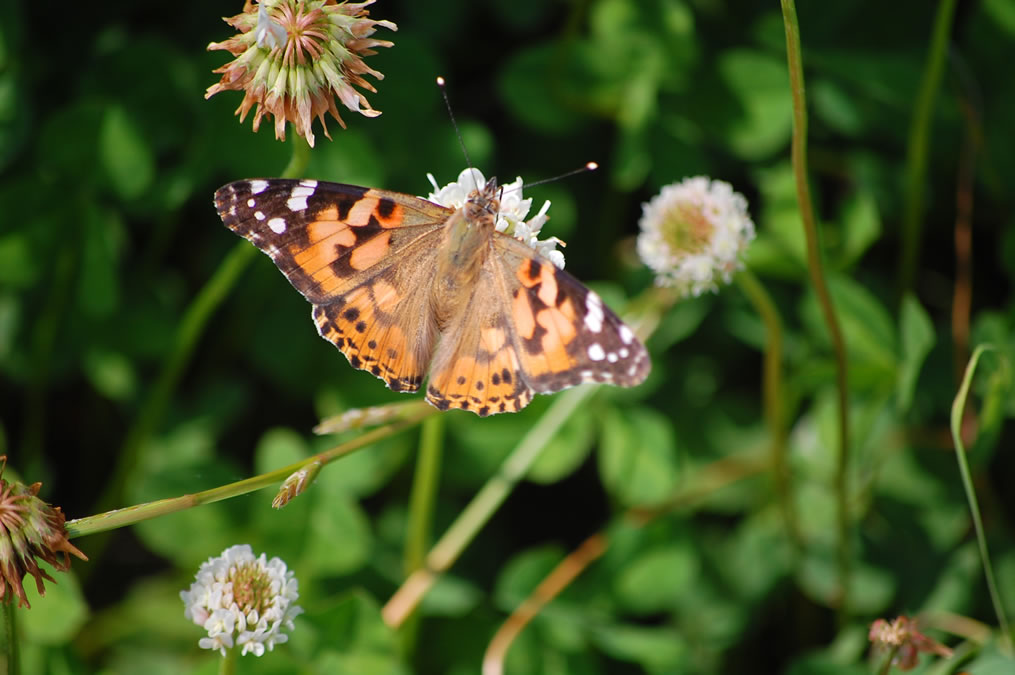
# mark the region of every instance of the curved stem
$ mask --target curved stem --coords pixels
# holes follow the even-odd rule
[[[444,416],[434,415],[424,420],[422,424],[420,447],[410,498],[404,560],[404,572],[406,576],[422,567],[431,535],[433,516],[440,477],[442,445],[445,422]],[[414,614],[412,619],[403,627],[403,651],[410,654],[416,641],[418,616]]]
[[[316,462],[323,465],[401,431],[416,424],[438,411],[422,403],[415,413],[406,415],[401,421],[371,431],[349,441],[285,467],[240,481],[192,494],[137,505],[66,522],[68,538],[93,534],[133,524],[140,521],[237,496],[279,484],[292,474]]]
[[[950,423],[956,458],[974,526],[980,555],[989,593],[999,624],[1001,633],[1000,644],[1005,653],[1011,654],[1011,635],[1003,605],[993,572],[990,556],[977,499],[967,460],[965,447],[961,437],[963,415],[973,375],[979,360],[984,351],[995,348],[988,345],[980,345],[975,350],[967,366],[958,392],[952,404]]]
[[[914,108],[907,146],[906,164],[904,176],[904,199],[899,274],[899,297],[912,289],[922,241],[922,220],[924,208],[924,193],[927,170],[929,138],[934,106],[940,85],[956,3],[956,0],[940,0],[927,60]]]
[[[184,313],[175,335],[171,351],[153,387],[126,436],[108,485],[95,510],[106,511],[114,508],[122,501],[126,481],[136,465],[150,437],[159,426],[180,379],[211,317],[228,295],[247,266],[255,257],[257,249],[244,240],[236,244]],[[302,137],[294,134],[293,153],[282,177],[297,177],[304,171],[309,160],[309,147]]]
[[[850,524],[848,492],[849,440],[848,411],[847,358],[843,336],[825,280],[816,224],[807,176],[807,119],[804,80],[798,20],[793,0],[781,0],[787,43],[787,57],[793,105],[794,120],[792,142],[792,159],[798,200],[807,246],[808,266],[812,283],[832,341],[836,362],[839,418],[839,447],[835,482],[838,516],[838,537],[839,597],[833,600],[839,607],[840,621],[848,615],[848,594],[851,560]]]
[[[491,477],[425,557],[424,566],[415,570],[383,607],[382,616],[387,625],[396,628],[402,625],[442,573],[449,569],[488,521],[526,473],[548,442],[574,411],[596,391],[596,386],[584,386],[569,390],[558,396],[551,406],[530,429],[500,467],[499,471]]]
[[[537,614],[591,564],[605,553],[608,547],[608,541],[604,533],[596,533],[589,537],[576,549],[563,559],[499,628],[489,643],[482,662],[482,675],[502,675],[508,650],[518,636]]]
[[[787,533],[798,551],[802,550],[803,544],[797,522],[790,485],[790,473],[787,463],[787,422],[783,403],[784,399],[782,371],[783,335],[782,321],[775,304],[763,285],[747,268],[735,275],[738,285],[754,306],[765,326],[766,336],[763,358],[763,409],[771,440],[771,462],[775,488],[783,513]]]

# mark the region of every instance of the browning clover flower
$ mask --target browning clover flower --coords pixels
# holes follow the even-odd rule
[[[41,483],[26,486],[20,483],[9,483],[1,477],[7,463],[4,455],[0,460],[0,601],[12,602],[14,595],[18,597],[19,607],[30,607],[22,583],[24,576],[30,574],[34,575],[39,595],[45,595],[44,579],[56,583],[55,579],[37,565],[36,559],[45,561],[59,571],[66,571],[70,568],[69,553],[83,560],[88,558],[67,540],[64,515],[59,507],[53,507],[37,498]]]
[[[917,621],[904,616],[900,616],[891,622],[881,619],[874,620],[869,630],[869,639],[877,650],[891,653],[891,665],[897,666],[901,670],[911,670],[918,665],[920,652],[928,652],[947,658],[952,655],[952,650],[938,642],[922,634],[917,627]]]
[[[718,291],[718,280],[730,283],[733,272],[742,267],[740,256],[755,235],[754,225],[747,212],[747,201],[727,183],[699,176],[666,186],[643,207],[637,250],[643,262],[655,271],[657,284],[676,288],[681,294],[697,296],[707,290]]]
[[[319,117],[326,136],[331,139],[324,120],[327,111],[345,128],[335,103],[335,95],[351,111],[373,118],[380,114],[354,86],[372,92],[377,90],[362,76],[368,74],[379,80],[384,76],[364,64],[363,57],[374,54],[373,47],[391,47],[392,42],[370,38],[378,26],[397,31],[394,22],[369,20],[366,8],[375,0],[353,3],[330,0],[263,0],[255,6],[247,0],[243,13],[224,20],[240,33],[223,42],[209,44],[208,50],[228,50],[236,59],[213,72],[222,73],[220,82],[208,88],[205,99],[225,90],[244,90],[244,98],[236,112],[242,122],[251,108],[257,104],[252,126],[256,133],[263,117],[274,118],[276,139],[285,140],[285,121],[292,121],[297,132],[314,146],[313,119]]]
[[[522,178],[518,177],[514,182],[501,186],[500,207],[496,225],[498,231],[513,237],[529,246],[557,267],[563,269],[565,262],[563,253],[555,248],[566,244],[554,236],[543,240],[538,239],[541,228],[548,220],[547,212],[551,203],[546,200],[538,213],[529,220],[525,220],[531,207],[532,199],[522,199]],[[480,170],[474,169],[464,169],[459,175],[457,181],[452,182],[441,188],[432,174],[426,174],[434,189],[425,199],[450,208],[461,208],[465,203],[470,193],[487,182]]]
[[[298,583],[283,561],[276,557],[268,561],[263,553],[256,559],[249,545],[235,545],[225,550],[221,556],[208,559],[199,569],[195,581],[187,591],[181,591],[180,595],[185,605],[185,616],[208,631],[208,637],[199,639],[200,648],[219,650],[222,655],[235,644],[241,647],[241,654],[252,653],[260,657],[265,650],[288,641],[288,635],[282,629],[294,630],[293,619],[304,611],[294,602],[298,599]]]

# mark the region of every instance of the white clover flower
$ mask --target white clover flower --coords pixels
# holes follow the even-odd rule
[[[719,281],[730,283],[734,272],[743,266],[740,256],[755,236],[754,224],[748,214],[746,199],[725,182],[698,176],[665,186],[651,201],[643,205],[643,213],[640,223],[641,232],[637,241],[637,250],[643,262],[655,271],[657,284],[674,287],[683,294],[697,296],[706,291],[718,291]]]
[[[197,573],[196,580],[187,591],[181,591],[180,595],[185,605],[185,617],[208,631],[208,636],[199,640],[200,648],[218,650],[223,655],[235,644],[241,648],[241,654],[252,653],[258,656],[289,639],[282,629],[294,630],[293,619],[304,611],[295,602],[298,598],[298,583],[283,561],[276,557],[268,561],[264,553],[255,558],[249,545],[230,546],[221,556],[212,558],[202,564]]]
[[[557,267],[563,269],[565,262],[563,253],[556,249],[557,245],[565,246],[564,242],[554,236],[540,241],[538,236],[543,226],[548,220],[547,212],[551,204],[547,200],[536,215],[526,221],[532,202],[532,198],[522,199],[523,180],[518,176],[515,181],[501,186],[500,195],[500,211],[497,217],[496,230],[513,237],[526,244]],[[462,170],[456,181],[440,187],[432,174],[426,174],[434,189],[425,199],[450,208],[461,208],[465,204],[469,194],[486,183],[486,179],[480,171],[474,168]]]

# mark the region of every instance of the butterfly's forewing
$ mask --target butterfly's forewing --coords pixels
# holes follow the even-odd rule
[[[433,351],[435,332],[427,313],[433,266],[441,227],[453,211],[408,195],[353,186],[308,180],[262,179],[232,182],[216,191],[215,203],[225,225],[268,254],[293,285],[314,305],[313,316],[321,335],[336,345],[355,367],[373,373],[397,391],[417,391]]]

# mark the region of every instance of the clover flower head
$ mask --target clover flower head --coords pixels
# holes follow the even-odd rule
[[[252,128],[257,132],[263,117],[274,118],[276,139],[285,140],[285,122],[292,122],[298,134],[314,146],[313,119],[320,119],[325,135],[330,138],[325,121],[325,113],[329,113],[345,128],[335,103],[335,96],[348,109],[368,117],[376,117],[380,112],[371,108],[366,98],[357,88],[372,92],[377,90],[362,76],[369,75],[380,81],[383,74],[366,66],[362,58],[376,53],[374,47],[392,47],[392,42],[371,38],[378,26],[393,30],[398,28],[390,21],[369,19],[366,7],[376,0],[353,3],[330,0],[263,0],[256,4],[247,0],[242,13],[224,20],[239,32],[228,40],[209,44],[208,50],[227,50],[236,58],[213,72],[222,74],[221,81],[208,88],[205,99],[225,90],[243,90],[244,97],[236,112],[242,122],[251,108],[256,106]]]
[[[42,484],[37,482],[29,486],[16,482],[9,482],[1,478],[6,465],[6,456],[0,456],[0,602],[12,602],[16,595],[20,607],[30,608],[23,585],[23,579],[29,573],[35,578],[38,594],[45,595],[44,580],[56,582],[45,570],[39,567],[38,561],[44,561],[58,571],[67,571],[70,567],[70,553],[83,560],[87,560],[86,556],[68,541],[65,525],[65,517],[60,508],[51,506],[37,497]]]
[[[298,598],[298,583],[283,561],[276,557],[269,561],[263,553],[255,559],[250,545],[234,545],[202,564],[197,573],[195,583],[179,594],[185,605],[184,616],[208,631],[208,636],[199,640],[200,648],[218,650],[224,656],[234,645],[241,648],[241,654],[251,653],[258,656],[289,640],[284,630],[294,630],[293,619],[304,611],[295,602]]]
[[[919,664],[919,652],[932,653],[945,658],[952,657],[952,650],[946,646],[925,635],[918,629],[917,621],[905,616],[900,616],[890,622],[883,619],[877,619],[870,625],[868,638],[877,650],[893,654],[891,664],[902,670],[911,670]]]
[[[555,247],[566,244],[554,236],[541,240],[538,236],[543,226],[549,219],[547,213],[551,203],[546,200],[536,215],[526,220],[532,204],[532,199],[522,197],[523,180],[518,176],[515,181],[501,186],[500,193],[500,208],[496,222],[496,230],[513,237],[529,246],[560,269],[564,268],[565,263],[564,254]],[[480,171],[473,168],[462,170],[457,179],[441,188],[432,174],[426,174],[434,189],[425,199],[450,208],[462,208],[473,191],[486,184],[486,179]]]
[[[657,284],[676,288],[681,294],[697,296],[706,291],[718,291],[719,282],[729,283],[734,272],[742,267],[741,255],[755,235],[754,225],[748,214],[746,199],[728,183],[699,176],[666,186],[643,207],[637,249],[642,261],[656,272]]]

